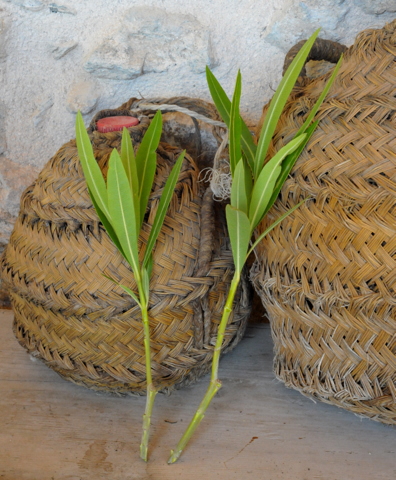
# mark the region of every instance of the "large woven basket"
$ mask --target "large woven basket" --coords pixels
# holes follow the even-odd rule
[[[270,233],[257,249],[257,260],[252,269],[254,285],[269,313],[275,347],[275,373],[285,384],[307,395],[388,424],[396,424],[396,100],[396,21],[379,30],[368,30],[361,33],[352,47],[347,50],[342,67],[326,101],[320,111],[320,123],[308,145],[295,166],[267,220],[272,221],[302,199],[311,198]],[[305,78],[295,90],[282,117],[273,142],[272,154],[292,138],[320,93],[329,74],[313,80]]]
[[[44,168],[35,182],[23,193],[20,213],[10,240],[2,257],[2,277],[9,287],[11,300],[15,315],[14,331],[19,343],[66,379],[93,389],[121,394],[131,393],[144,394],[146,388],[143,332],[139,308],[129,296],[102,275],[106,274],[133,289],[135,285],[132,272],[109,238],[98,219],[89,197],[77,153],[75,140],[64,145]],[[190,383],[207,371],[210,366],[217,327],[233,272],[233,263],[222,209],[213,199],[210,190],[198,181],[199,169],[190,156],[186,155],[175,193],[155,249],[149,314],[151,331],[153,381],[163,392]],[[167,176],[182,148],[161,143],[157,151],[158,165],[155,182],[140,240],[142,249],[147,240],[152,220]],[[134,98],[118,109],[101,111],[88,129],[98,163],[105,173],[111,149],[120,147],[121,132],[101,133],[95,130],[95,121],[104,116],[131,114]],[[237,307],[227,328],[224,351],[234,347],[242,336],[251,309],[249,283],[244,279],[238,295]],[[149,124],[153,111],[138,111],[140,125],[129,129],[134,145],[138,145]],[[213,106],[189,99],[190,108],[204,111],[209,118],[213,115]],[[192,141],[180,132],[175,139],[189,146]],[[194,154],[205,157],[201,150]]]

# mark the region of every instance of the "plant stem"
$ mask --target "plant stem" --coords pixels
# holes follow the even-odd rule
[[[228,322],[229,317],[233,309],[233,304],[235,296],[240,280],[240,272],[235,271],[230,287],[228,294],[220,323],[218,329],[217,337],[212,361],[211,382],[218,380],[218,373],[219,361],[225,332]]]
[[[150,330],[149,328],[148,309],[148,302],[145,297],[143,290],[139,284],[138,285],[141,302],[141,308],[144,336],[144,340],[146,367],[146,372],[147,394],[145,411],[143,417],[143,429],[140,447],[140,457],[146,462],[148,458],[148,448],[151,418],[155,397],[158,392],[154,386],[152,381],[151,366]]]
[[[221,382],[219,381],[213,382],[211,381],[206,393],[186,430],[177,445],[175,450],[171,450],[171,455],[168,461],[168,465],[176,462],[198,426],[204,417],[205,412],[211,401],[217,392],[221,387]]]
[[[198,426],[203,419],[206,411],[212,400],[222,385],[220,380],[218,378],[218,371],[220,355],[228,320],[233,308],[233,302],[240,279],[240,272],[236,271],[232,280],[218,330],[217,337],[212,360],[212,366],[210,382],[209,386],[200,404],[191,421],[177,445],[175,450],[171,450],[171,455],[168,460],[168,464],[175,463],[178,459]]]
[[[158,392],[154,389],[152,384],[147,386],[147,390],[146,405],[145,412],[143,416],[143,429],[142,438],[140,446],[140,456],[143,460],[147,462],[148,456],[148,448],[150,428],[152,411],[153,410],[154,402],[155,397]]]

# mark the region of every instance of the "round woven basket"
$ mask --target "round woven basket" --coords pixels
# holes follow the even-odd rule
[[[20,213],[10,240],[2,257],[2,277],[9,287],[11,300],[15,315],[14,332],[19,342],[28,352],[41,359],[64,378],[93,389],[121,394],[145,394],[146,387],[143,330],[139,308],[129,296],[102,275],[103,273],[132,288],[136,287],[132,272],[107,235],[93,208],[79,162],[75,141],[71,140],[62,147],[44,168],[35,182],[22,195]],[[153,255],[154,262],[149,310],[151,332],[153,383],[164,392],[191,382],[209,370],[218,325],[233,272],[233,264],[222,207],[213,200],[211,192],[199,180],[199,169],[190,156],[186,155],[172,201]],[[181,148],[161,142],[157,152],[158,168],[140,240],[140,247],[144,248],[165,181]],[[120,147],[121,132],[101,133],[95,130],[95,121],[104,116],[131,114],[131,101],[118,109],[99,112],[88,129],[97,161],[105,174],[111,150]],[[251,308],[250,287],[245,277],[239,292],[236,310],[227,328],[223,351],[233,348],[242,337]],[[134,145],[138,145],[149,124],[153,112],[139,111],[140,125],[129,129]],[[207,116],[212,117],[212,106],[190,99],[190,107],[204,110]],[[191,141],[179,132],[175,140],[187,144]]]
[[[254,284],[269,314],[275,347],[275,373],[284,383],[304,394],[388,424],[396,424],[396,100],[396,21],[379,30],[368,30],[361,33],[352,47],[347,50],[342,66],[326,101],[319,112],[320,123],[285,184],[279,198],[266,221],[271,222],[307,196],[309,200],[271,232],[257,248],[257,259],[251,272]],[[295,89],[282,117],[273,140],[272,154],[289,141],[300,127],[329,77],[329,73],[314,80],[305,78]]]

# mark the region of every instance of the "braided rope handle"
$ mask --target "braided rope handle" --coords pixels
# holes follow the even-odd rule
[[[323,60],[332,63],[337,63],[342,53],[343,53],[347,50],[346,46],[337,42],[319,38],[318,37],[315,41],[307,58],[306,63],[312,60],[319,61]],[[307,40],[302,40],[292,47],[288,52],[285,57],[282,74],[284,75],[287,69],[295,57],[306,41]],[[300,75],[304,77],[306,76],[306,70],[304,66],[301,71]]]

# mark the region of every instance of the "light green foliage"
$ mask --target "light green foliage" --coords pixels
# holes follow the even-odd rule
[[[128,178],[117,150],[113,150],[110,157],[107,178],[107,192],[108,196],[109,220],[117,236],[127,260],[133,270],[137,283],[140,279],[138,240],[139,232],[137,228],[139,213],[138,205],[136,205],[137,198],[132,194]]]
[[[230,101],[211,71],[207,67],[207,80],[212,97],[219,112],[229,129],[229,143],[230,171],[232,178],[230,205],[233,213],[228,209],[227,222],[232,248],[237,248],[238,254],[234,254],[234,260],[238,257],[238,267],[241,263],[241,243],[245,245],[243,238],[235,229],[247,228],[246,216],[249,222],[249,231],[251,235],[276,200],[282,186],[317,125],[313,120],[319,108],[328,92],[341,64],[340,59],[324,89],[306,120],[293,139],[279,150],[274,156],[266,162],[269,146],[280,116],[315,40],[319,33],[318,29],[307,41],[297,54],[281,81],[270,103],[260,134],[258,145],[252,145],[253,141],[246,125],[240,116],[239,109],[241,93],[241,75],[238,71],[232,102]],[[234,210],[241,211],[244,215],[238,217]],[[249,253],[247,244],[245,254]]]
[[[184,157],[184,151],[178,158],[166,182],[150,232],[142,262],[139,261],[138,241],[154,180],[156,169],[156,153],[162,130],[162,117],[159,110],[151,123],[135,156],[131,139],[127,129],[123,130],[120,155],[115,148],[111,153],[106,183],[94,156],[93,150],[80,111],[76,120],[76,139],[79,156],[92,202],[103,225],[110,237],[133,271],[138,291],[134,292],[127,286],[119,284],[105,275],[104,276],[115,283],[133,298],[141,309],[144,332],[144,340],[146,360],[147,394],[146,410],[143,419],[143,433],[140,451],[142,459],[147,460],[149,431],[152,408],[157,391],[152,382],[151,367],[150,336],[148,313],[150,279],[153,263],[152,252],[161,229],[178,179]]]
[[[267,207],[282,169],[281,164],[287,155],[292,154],[305,139],[306,135],[302,134],[291,141],[276,153],[277,154],[263,166],[253,187],[250,201],[249,218],[251,225],[251,234],[254,230],[263,218]]]
[[[206,67],[206,73],[208,86],[213,100],[219,113],[226,125],[230,128],[230,118],[231,102],[222,87],[208,67]],[[253,171],[254,159],[256,153],[257,147],[254,142],[251,134],[245,122],[241,119],[241,135],[240,142],[247,161],[252,171]]]
[[[236,174],[235,173],[235,169],[237,164],[241,158],[242,153],[241,148],[241,142],[242,122],[241,117],[239,113],[239,109],[241,93],[241,75],[239,71],[237,77],[231,107],[229,125],[229,147],[230,169],[232,175]]]
[[[142,224],[148,201],[151,191],[156,169],[156,150],[159,143],[162,130],[162,117],[160,112],[158,111],[154,117],[146,133],[143,138],[136,155],[136,167],[138,179],[138,193],[140,208],[140,225]]]
[[[246,254],[248,249],[251,236],[250,229],[250,222],[248,217],[245,212],[242,211],[231,205],[227,205],[226,210],[226,218],[231,244],[235,269],[239,274],[242,270],[246,259]]]
[[[178,158],[166,182],[151,229],[145,254],[141,266],[139,262],[138,240],[141,227],[152,187],[156,169],[156,150],[159,143],[162,130],[162,119],[161,114],[158,110],[148,129],[135,156],[130,136],[127,129],[123,130],[120,155],[115,148],[111,153],[107,178],[107,185],[95,158],[89,138],[84,125],[81,113],[77,113],[76,124],[76,139],[79,156],[91,198],[100,219],[111,238],[130,265],[136,277],[141,278],[141,269],[149,264],[151,254],[160,231],[175,188],[184,157],[185,151]]]
[[[261,240],[279,223],[303,203],[302,201],[275,221],[260,234],[249,250],[250,240],[255,230],[275,201],[292,168],[318,124],[312,120],[327,94],[341,64],[340,60],[326,86],[303,125],[292,140],[280,149],[271,159],[267,159],[268,149],[281,114],[319,31],[318,29],[300,50],[287,70],[269,106],[257,146],[254,143],[248,128],[240,116],[239,107],[241,92],[241,76],[238,72],[234,93],[231,102],[211,71],[207,67],[207,81],[214,102],[229,130],[229,143],[230,171],[232,178],[230,204],[226,208],[226,217],[235,267],[234,277],[231,283],[219,328],[212,363],[212,373],[209,387],[197,411],[175,449],[171,453],[168,463],[175,463],[204,416],[206,410],[221,384],[218,378],[218,366],[225,330],[233,307],[233,303],[243,267],[248,257]]]
[[[272,99],[263,124],[258,144],[257,155],[255,159],[254,177],[257,178],[260,173],[266,157],[269,145],[271,140],[280,116],[286,103],[291,91],[293,88],[300,72],[304,65],[307,57],[319,32],[319,28],[306,42],[297,54],[293,61],[289,66],[282,79]]]

